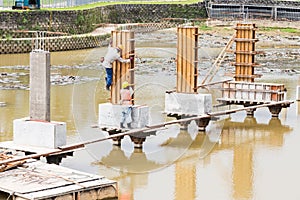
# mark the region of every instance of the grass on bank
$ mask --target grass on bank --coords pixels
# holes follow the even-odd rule
[[[148,0],[150,1],[136,0],[131,0],[127,1],[113,1],[99,2],[81,5],[72,7],[58,8],[45,8],[44,9],[42,5],[40,10],[61,10],[59,11],[66,10],[82,10],[89,9],[97,7],[105,6],[110,5],[131,4],[192,4],[204,1],[202,0],[166,0],[156,1]],[[3,5],[10,5],[12,0],[4,0],[3,3]],[[17,12],[21,12],[25,10],[9,10],[12,11]],[[52,0],[50,4],[54,4],[57,2],[54,0]],[[0,10],[0,12],[3,11],[9,11],[7,10]],[[41,5],[42,4],[45,2],[41,1]]]
[[[300,30],[295,28],[285,27],[260,27],[259,29],[263,31],[270,32],[278,31],[286,33],[300,34]]]
[[[73,7],[63,8],[43,8],[46,10],[80,10],[89,9],[97,7],[105,6],[110,5],[131,4],[191,4],[195,3],[202,2],[202,0],[178,0],[170,1],[166,0],[168,1],[123,1],[117,2],[119,1],[109,2],[100,2],[89,4],[82,5]]]

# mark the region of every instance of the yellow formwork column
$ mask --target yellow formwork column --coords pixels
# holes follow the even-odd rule
[[[255,56],[257,53],[255,50],[255,44],[258,40],[255,37],[255,31],[256,29],[255,24],[249,23],[238,23],[236,27],[235,26],[236,32],[236,36],[235,40],[236,44],[236,50],[235,52],[236,56],[236,60],[234,64],[235,66],[235,80],[237,81],[254,82],[254,78],[256,78],[256,75],[254,73],[254,67],[258,65],[255,62]]]
[[[114,104],[119,104],[120,100],[120,92],[122,85],[123,82],[126,81],[131,85],[132,89],[134,89],[134,53],[135,45],[134,36],[134,32],[126,30],[123,30],[119,31],[113,31],[111,32],[112,42],[113,40],[112,46],[117,47],[118,45],[122,45],[122,49],[121,56],[123,59],[127,59],[131,57],[133,58],[131,62],[129,63],[122,63],[117,61],[113,63],[113,80],[111,88],[111,103]]]
[[[183,27],[178,27],[177,30],[177,63],[176,61],[177,67],[177,80],[176,91],[182,93],[197,93],[197,82],[198,74],[197,70],[198,60],[198,27],[190,26],[185,26]]]

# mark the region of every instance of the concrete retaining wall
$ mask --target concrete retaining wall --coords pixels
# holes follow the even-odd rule
[[[82,35],[93,31],[99,24],[106,23],[113,23],[117,24],[126,23],[151,23],[160,22],[165,18],[184,18],[188,19],[203,18],[207,17],[204,2],[197,4],[190,4],[186,5],[174,4],[144,4],[112,5],[83,10],[58,11],[42,10],[17,11],[13,12],[9,11],[2,11],[0,17],[0,54],[15,53],[26,53],[31,51],[32,47],[32,40],[33,34],[29,31],[48,31],[67,34],[67,37],[52,37],[47,42],[48,50],[52,51],[71,50],[98,47],[109,36],[100,36]]]
[[[98,47],[104,45],[102,45],[110,35],[80,35],[76,36],[77,35],[73,36],[50,37],[45,40],[45,50],[47,50],[51,52],[54,51],[59,51],[74,50],[90,48]],[[5,40],[0,40],[0,54],[26,53],[31,52],[33,48],[34,40],[31,38],[23,38],[25,39],[15,38],[17,39]]]
[[[90,32],[94,30],[96,25],[102,23],[114,23],[118,24],[123,23],[148,23],[159,22],[164,18],[183,18],[190,19],[207,17],[204,3],[200,3],[198,4],[190,4],[186,5],[176,4],[138,4],[112,5],[83,10],[58,11],[36,10],[13,12],[8,12],[2,11],[0,17],[0,35],[6,34],[5,32],[13,30],[38,30],[69,33],[70,34],[81,34]],[[10,32],[9,34],[14,34]]]

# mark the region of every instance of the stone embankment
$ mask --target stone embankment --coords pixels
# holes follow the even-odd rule
[[[162,20],[168,18],[168,23],[174,18],[188,19],[203,18],[207,17],[204,3],[196,4],[134,4],[114,5],[92,8],[94,9],[78,10],[53,11],[41,10],[14,12],[8,12],[2,11],[0,17],[1,24],[0,25],[0,54],[13,53],[27,53],[31,51],[35,42],[35,32],[40,31],[47,32],[47,38],[44,39],[45,43],[45,48],[51,51],[57,51],[72,50],[102,46],[102,42],[108,38],[109,34],[98,33],[90,34],[100,25],[110,23],[117,24],[138,23],[140,31],[147,31],[159,28],[162,28]],[[163,27],[169,26],[170,24],[163,23]],[[129,28],[134,28],[138,26],[126,27]],[[142,23],[148,24],[148,26],[142,25]]]

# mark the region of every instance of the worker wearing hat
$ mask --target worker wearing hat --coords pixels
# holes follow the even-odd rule
[[[103,57],[101,57],[100,61],[101,61],[103,66],[105,67],[106,73],[106,90],[110,90],[110,87],[112,83],[113,72],[112,65],[114,61],[118,61],[124,63],[128,63],[132,60],[128,59],[123,59],[120,55],[120,53],[123,47],[121,46],[123,45],[119,45],[116,47],[112,47],[112,43],[111,41],[108,47],[108,50],[105,56]]]
[[[128,128],[132,128],[131,125],[132,120],[131,116],[132,106],[132,99],[133,91],[128,82],[126,81],[125,80],[122,84],[122,88],[120,91],[120,96],[121,98],[120,103],[122,106],[123,107],[122,112],[121,120],[120,125],[121,128],[125,128],[124,124],[126,123]]]

